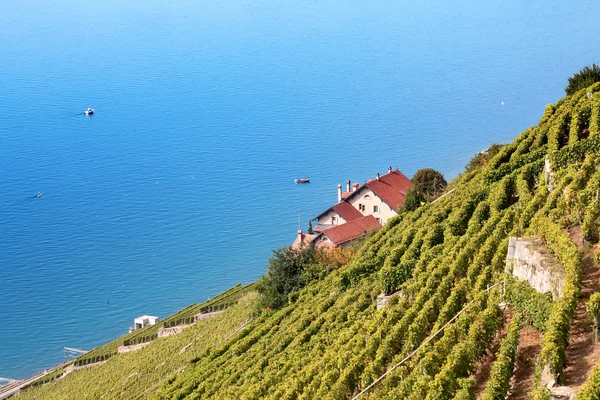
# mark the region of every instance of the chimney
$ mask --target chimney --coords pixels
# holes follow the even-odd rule
[[[351,190],[351,181],[349,180],[346,181],[346,186],[347,190],[345,191],[350,192]]]
[[[340,184],[339,183],[337,187],[338,189],[338,203],[342,201],[342,185]]]
[[[352,190],[353,192],[357,190],[359,186],[359,185],[360,184],[356,183],[354,184],[353,185],[353,190]]]
[[[378,173],[376,173],[376,178],[379,182],[380,178],[380,174]]]
[[[303,241],[303,237],[302,230],[298,230],[297,232],[298,236],[298,246],[301,247],[302,247]]]
[[[389,166],[388,169],[388,173],[391,173],[392,171],[392,166]]]

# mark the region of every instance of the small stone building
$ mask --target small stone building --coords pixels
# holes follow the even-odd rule
[[[134,324],[132,328],[135,330],[140,329],[144,327],[154,325],[160,321],[159,317],[144,315],[134,319]]]

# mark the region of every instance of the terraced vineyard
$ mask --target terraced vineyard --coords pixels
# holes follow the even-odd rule
[[[358,396],[374,399],[474,399],[477,394],[487,399],[503,399],[510,388],[521,325],[528,323],[543,333],[537,370],[548,369],[559,382],[569,385],[564,372],[568,359],[569,332],[579,300],[583,275],[581,245],[572,241],[567,229],[580,228],[587,250],[598,240],[600,173],[600,83],[547,107],[538,125],[523,132],[514,142],[505,146],[483,166],[468,170],[451,185],[455,192],[412,212],[400,214],[364,244],[360,252],[347,264],[303,288],[284,309],[264,313],[227,340],[222,336],[243,325],[253,300],[235,306],[216,319],[202,322],[172,338],[157,339],[141,351],[112,357],[106,364],[72,373],[51,384],[23,392],[17,399],[67,398],[240,399],[346,399]],[[504,264],[509,236],[536,235],[566,270],[562,297],[555,301],[506,276]],[[482,392],[477,393],[478,365],[501,329],[507,334],[500,342]],[[595,370],[580,390],[580,399],[600,398],[600,368]],[[393,297],[386,308],[376,311],[375,298],[382,291],[390,293],[400,290],[402,295]],[[549,398],[547,390],[537,381],[528,397]],[[553,174],[543,173],[547,155]],[[201,342],[191,350],[181,351],[186,344]],[[498,305],[505,300],[511,305],[503,311]],[[376,385],[369,385],[386,374]]]
[[[117,354],[118,348],[123,345],[127,345],[147,342],[157,338],[157,333],[160,328],[192,323],[196,314],[217,311],[221,311],[233,305],[242,297],[253,290],[254,284],[243,285],[239,284],[215,297],[199,304],[195,303],[175,313],[157,324],[134,331],[105,345],[99,347],[77,358],[75,362],[76,367],[102,361],[104,361]]]

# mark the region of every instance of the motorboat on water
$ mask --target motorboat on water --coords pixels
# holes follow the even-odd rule
[[[37,197],[39,197],[37,198],[42,197],[42,193],[41,192],[37,192],[36,198]]]
[[[294,179],[295,183],[310,183],[310,178],[300,178],[298,179]]]
[[[93,109],[89,107],[84,111],[85,116],[86,115],[90,115],[94,114],[94,109]]]

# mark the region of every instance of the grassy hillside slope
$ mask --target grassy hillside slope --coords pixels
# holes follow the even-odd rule
[[[597,220],[600,214],[596,196],[600,186],[600,88],[598,84],[547,107],[538,126],[527,129],[512,143],[503,147],[485,166],[466,172],[453,184],[454,192],[436,202],[396,217],[365,243],[359,254],[343,267],[308,285],[283,309],[264,313],[228,340],[222,338],[245,322],[251,299],[230,309],[218,318],[198,324],[177,336],[157,340],[138,352],[117,355],[103,365],[71,373],[57,382],[19,394],[18,399],[68,398],[237,399],[344,399],[353,397],[419,347],[435,332],[445,326],[444,330],[362,396],[374,399],[474,399],[474,376],[478,362],[510,315],[500,309],[503,293],[504,275],[508,236],[537,235],[567,270],[563,295],[557,302],[510,281],[511,312],[523,315],[519,323],[534,325],[543,335],[538,368],[549,367],[558,380],[564,380],[568,334],[579,295],[582,276],[581,254],[565,229],[580,225],[588,244],[598,240]],[[513,369],[514,347],[519,340],[515,321],[509,325],[509,336],[502,342],[485,391],[486,398],[503,398]],[[600,369],[586,382],[580,398],[600,398]],[[389,293],[401,290],[402,296],[377,312],[374,299],[383,290]],[[543,172],[547,154],[553,170],[551,189]],[[185,344],[202,342],[200,346],[180,353]],[[539,387],[532,396],[546,398],[545,390]],[[585,94],[589,91],[596,93],[591,99]]]

